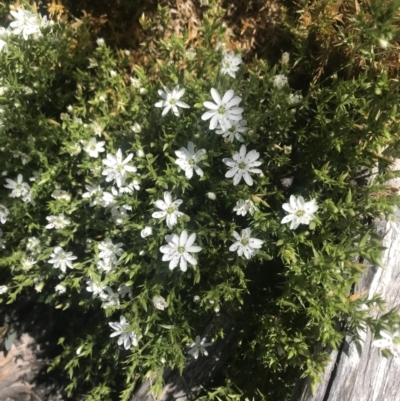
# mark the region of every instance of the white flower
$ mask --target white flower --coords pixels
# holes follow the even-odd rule
[[[30,190],[30,185],[24,182],[23,181],[23,176],[20,174],[18,174],[17,179],[17,181],[11,180],[13,179],[6,178],[7,183],[5,187],[12,190],[10,197],[25,197],[29,194]]]
[[[281,63],[284,65],[288,64],[289,63],[290,55],[288,52],[284,52],[282,55],[281,59]]]
[[[48,220],[49,224],[48,223],[45,227],[48,229],[62,229],[66,227],[66,226],[70,224],[70,220],[66,219],[63,214],[61,214],[57,216],[51,215],[45,218]]]
[[[388,332],[390,331],[385,330],[381,330],[379,334],[383,339],[374,340],[372,343],[373,346],[380,348],[387,348],[393,354],[395,362],[399,364],[400,362],[400,329],[398,329],[393,333]]]
[[[165,298],[159,295],[157,295],[152,298],[153,304],[156,309],[163,310],[167,307],[168,307],[168,303],[166,302]]]
[[[216,194],[212,192],[209,192],[205,195],[211,200],[216,200]]]
[[[145,156],[145,154],[143,150],[142,149],[138,149],[137,152],[137,157],[141,158]]]
[[[60,284],[59,284],[55,286],[55,291],[61,294],[66,292],[66,287],[64,285]]]
[[[302,95],[298,94],[291,94],[293,93],[289,94],[289,100],[288,98],[289,104],[293,105],[298,103],[302,101],[303,98]]]
[[[143,229],[142,229],[140,234],[142,238],[145,238],[151,235],[152,235],[152,227],[147,226]]]
[[[281,207],[290,214],[286,216],[281,220],[281,224],[285,224],[291,221],[290,229],[294,230],[301,224],[309,224],[315,217],[314,213],[318,210],[318,206],[315,199],[310,200],[312,201],[305,202],[303,197],[299,196],[297,199],[293,194],[290,197],[289,203],[284,203]]]
[[[200,296],[196,295],[193,297],[193,302],[198,303],[200,302]]]
[[[165,238],[168,244],[160,247],[160,251],[164,254],[162,258],[163,261],[170,261],[169,265],[169,269],[173,270],[179,263],[181,271],[187,271],[187,262],[194,266],[197,265],[197,260],[192,256],[190,252],[198,253],[203,249],[199,246],[193,245],[196,239],[196,234],[194,233],[189,236],[186,230],[183,230],[179,237],[177,234],[168,235],[167,234]]]
[[[233,210],[234,211],[236,211],[237,215],[240,215],[245,216],[247,213],[248,212],[252,215],[253,215],[255,210],[257,210],[254,204],[251,200],[244,200],[240,199],[242,200],[237,201],[236,205]]]
[[[4,205],[0,205],[0,222],[1,224],[5,224],[7,220],[8,214],[9,216],[9,211]]]
[[[119,190],[119,195],[121,195],[125,193],[132,195],[136,189],[136,191],[140,190],[140,186],[138,181],[137,180],[133,180],[131,183],[123,187],[120,187]]]
[[[203,170],[196,165],[201,161],[201,155],[207,154],[205,149],[201,149],[196,152],[194,150],[194,145],[192,142],[188,142],[187,149],[183,147],[176,151],[175,152],[178,158],[175,162],[184,172],[185,170],[185,175],[188,179],[192,178],[193,174],[193,169],[201,178],[203,175]]]
[[[112,207],[116,202],[115,200],[115,196],[118,196],[118,193],[115,194],[114,187],[112,189],[112,193],[106,192],[103,193],[102,199],[101,203],[102,207]]]
[[[40,31],[40,27],[39,23],[38,16],[26,10],[20,8],[15,11],[10,11],[11,15],[14,17],[14,21],[10,23],[10,28],[12,29],[12,33],[17,35],[21,33],[23,37],[26,41],[29,35],[41,32]]]
[[[0,288],[0,295],[5,294],[8,290],[8,286],[6,285],[1,285]]]
[[[114,244],[113,243],[110,238],[106,238],[105,240],[99,243],[98,248],[100,250],[99,257],[105,259],[109,259],[114,263],[118,262],[117,261],[117,257],[119,257],[123,252],[122,248],[123,244],[124,243],[120,243]]]
[[[88,153],[90,157],[96,158],[100,155],[98,154],[105,151],[104,146],[105,142],[101,141],[97,142],[95,138],[91,138],[85,145],[83,149],[84,151]]]
[[[116,77],[117,75],[116,71],[112,70],[110,70],[110,76],[112,77]]]
[[[34,253],[39,253],[41,252],[41,248],[40,241],[37,237],[29,237],[27,241],[26,249],[31,252]]]
[[[127,205],[124,205],[120,206],[113,206],[111,210],[111,217],[110,221],[112,221],[117,225],[121,225],[126,223],[129,218],[128,210],[131,210],[131,207]]]
[[[239,66],[242,62],[241,55],[237,55],[232,51],[224,54],[222,60],[222,67],[220,70],[222,74],[227,74],[234,78],[236,77],[236,73],[239,69],[240,67]]]
[[[132,86],[137,89],[141,88],[141,84],[140,79],[131,77],[129,78]]]
[[[273,86],[279,90],[281,90],[284,86],[288,84],[288,80],[286,76],[282,74],[274,75]]]
[[[224,158],[223,161],[230,169],[225,175],[226,178],[230,178],[234,177],[233,182],[234,185],[238,185],[243,177],[247,185],[252,186],[253,184],[253,180],[249,173],[261,174],[262,170],[254,168],[255,167],[261,165],[261,161],[257,161],[260,155],[256,150],[249,151],[246,155],[246,146],[242,145],[239,152],[235,153],[232,158]]]
[[[96,42],[98,46],[102,46],[106,43],[105,42],[103,38],[98,38],[97,37]]]
[[[117,291],[121,298],[125,298],[126,294],[131,299],[133,298],[132,289],[132,285],[127,285],[124,283],[119,286]]]
[[[54,268],[60,268],[65,274],[67,267],[73,270],[73,264],[70,262],[78,258],[71,253],[73,252],[66,252],[59,246],[58,246],[53,249],[53,253],[50,255],[50,259],[48,261],[51,265],[52,263]]]
[[[97,186],[85,185],[87,192],[85,192],[82,196],[82,198],[86,199],[90,199],[90,203],[89,206],[94,206],[98,204],[102,204],[103,202],[103,190],[98,184]]]
[[[228,138],[229,142],[233,142],[235,138],[240,142],[244,142],[244,138],[241,134],[245,133],[248,129],[246,120],[242,120],[235,122],[231,122],[232,126],[227,130],[218,129],[217,128],[216,133],[223,136],[224,138]]]
[[[67,201],[65,202],[70,202],[71,198],[71,195],[66,191],[58,189],[57,189],[53,191],[51,195],[53,198],[58,200],[61,199]]]
[[[175,116],[179,116],[179,111],[178,107],[186,108],[190,108],[189,105],[179,100],[185,93],[185,89],[180,89],[178,84],[171,92],[168,88],[164,86],[164,91],[158,89],[158,94],[164,99],[156,103],[154,107],[165,107],[161,115],[164,116],[172,109]]]
[[[191,349],[187,352],[190,354],[196,359],[198,359],[199,354],[206,356],[208,356],[208,352],[205,348],[213,344],[211,343],[205,343],[206,338],[204,338],[200,340],[200,336],[196,336],[195,342],[190,345]]]
[[[102,296],[104,293],[105,286],[94,280],[89,280],[85,282],[87,285],[86,290],[93,293],[92,296],[93,299],[99,296]]]
[[[90,123],[90,127],[95,135],[100,137],[103,132],[103,128],[97,121],[93,121]]]
[[[97,261],[97,267],[100,271],[104,271],[107,275],[111,271],[114,266],[118,264],[117,261],[115,264],[111,259],[107,258],[106,259],[102,259]]]
[[[8,43],[5,41],[1,39],[0,40],[0,52],[2,52],[7,53],[8,51]]]
[[[226,92],[222,98],[219,94],[216,89],[212,88],[211,91],[211,95],[216,104],[209,101],[204,102],[203,105],[210,110],[206,112],[201,116],[202,120],[207,120],[211,118],[209,128],[210,130],[214,130],[217,126],[219,124],[222,130],[226,131],[232,126],[232,122],[241,120],[242,116],[243,108],[237,107],[242,100],[239,96],[234,97],[234,91],[231,89]]]
[[[131,126],[131,130],[135,133],[140,133],[142,130],[141,126],[136,122]]]
[[[178,221],[178,217],[182,216],[184,214],[178,210],[179,206],[184,202],[180,199],[173,201],[172,197],[170,192],[164,192],[164,200],[158,200],[154,202],[157,208],[161,209],[161,211],[153,212],[152,217],[157,218],[162,218],[166,217],[166,222],[169,229],[172,229],[174,225],[176,225]]]
[[[119,148],[115,156],[111,155],[112,154],[107,154],[107,158],[102,161],[107,167],[101,174],[106,176],[106,181],[109,182],[115,180],[118,187],[123,186],[127,172],[136,172],[137,168],[128,164],[133,157],[133,153],[128,154],[128,156],[122,161],[122,152]]]
[[[37,262],[33,258],[29,257],[31,258],[23,258],[21,261],[21,268],[26,271],[30,270]]]
[[[74,145],[69,146],[68,151],[71,156],[75,156],[79,154],[81,152],[81,148],[79,144],[77,143],[72,144]]]
[[[115,307],[119,308],[118,307],[120,306],[119,295],[118,293],[113,291],[110,287],[106,286],[105,288],[104,286],[104,293],[100,295],[100,299],[103,301],[102,308]]]
[[[120,322],[110,322],[109,325],[115,331],[109,336],[112,337],[119,336],[118,345],[123,345],[127,351],[131,346],[137,346],[138,344],[136,333],[133,331],[126,330],[131,326],[126,322],[126,318],[123,316],[120,317]]]
[[[0,228],[0,249],[5,249],[5,244],[6,242],[3,237],[3,232]]]
[[[237,251],[239,256],[245,256],[248,260],[256,254],[256,250],[262,248],[263,241],[259,239],[250,237],[251,233],[251,228],[247,228],[242,230],[240,235],[234,230],[232,235],[233,235],[237,241],[230,246],[229,250],[233,252]]]

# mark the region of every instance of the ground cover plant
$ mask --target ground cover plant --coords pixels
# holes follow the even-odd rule
[[[2,27],[0,34],[1,108],[0,144],[1,299],[4,314],[22,299],[53,307],[60,325],[59,348],[48,369],[63,371],[68,376],[67,397],[91,400],[129,400],[139,384],[151,377],[155,394],[162,388],[162,372],[170,367],[182,369],[188,359],[212,358],[213,343],[227,334],[217,327],[210,336],[202,336],[209,317],[228,313],[236,324],[235,350],[202,399],[288,400],[295,380],[302,374],[317,383],[331,349],[337,348],[347,333],[357,341],[361,330],[371,329],[385,338],[395,333],[397,316],[390,312],[377,321],[369,313],[384,305],[380,299],[352,293],[353,285],[370,263],[380,265],[380,242],[373,231],[373,218],[393,219],[393,229],[397,229],[396,205],[400,197],[384,183],[398,174],[390,168],[399,151],[398,81],[392,61],[397,55],[397,3],[365,2],[349,20],[333,18],[331,8],[302,4],[300,21],[288,9],[282,26],[290,46],[273,61],[251,56],[228,41],[223,9],[210,0],[207,5],[195,40],[185,27],[177,33],[170,25],[167,8],[159,7],[153,18],[141,16],[142,35],[151,37],[147,46],[132,50],[110,46],[106,39],[93,34],[90,18],[59,17],[54,10],[47,19],[34,4],[1,5]],[[391,343],[384,352],[397,353]],[[335,43],[326,47],[325,36]]]

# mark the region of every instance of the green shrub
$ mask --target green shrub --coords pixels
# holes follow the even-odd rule
[[[65,328],[65,335],[58,339],[60,351],[50,368],[63,367],[69,376],[68,395],[85,392],[87,400],[129,399],[136,385],[157,371],[154,390],[160,389],[164,367],[183,368],[186,358],[202,355],[201,335],[207,318],[228,307],[240,329],[237,349],[219,378],[219,388],[206,397],[245,397],[287,399],[295,378],[302,373],[316,383],[332,348],[337,348],[346,333],[351,333],[356,341],[364,324],[378,330],[394,319],[390,314],[378,322],[370,318],[367,311],[383,304],[380,299],[351,294],[354,284],[370,262],[380,266],[381,243],[373,231],[373,218],[390,214],[399,197],[388,193],[384,182],[397,174],[389,169],[398,152],[398,83],[385,66],[385,59],[392,50],[375,47],[377,34],[362,11],[351,24],[365,42],[355,47],[350,30],[340,33],[340,46],[351,49],[351,57],[318,81],[304,56],[304,34],[295,38],[293,51],[274,66],[256,58],[242,63],[238,52],[224,53],[221,13],[210,6],[194,48],[187,45],[187,31],[175,37],[169,29],[165,9],[159,8],[157,47],[141,51],[147,63],[136,66],[133,52],[107,47],[107,40],[93,38],[84,19],[68,25],[65,21],[27,29],[24,35],[3,33],[4,49],[0,56],[1,89],[0,166],[3,178],[0,202],[9,212],[0,209],[4,247],[1,258],[3,301],[9,304],[21,298],[54,306],[62,320],[73,316],[75,326]],[[242,120],[236,132],[228,130],[231,123],[221,116],[232,107],[231,119]],[[394,12],[382,22],[382,32],[393,31]],[[218,106],[218,94],[234,101]],[[152,30],[153,22],[142,18],[144,29]],[[363,68],[350,71],[355,59]],[[292,81],[297,76],[307,77],[305,82]],[[203,341],[212,343],[220,333]]]

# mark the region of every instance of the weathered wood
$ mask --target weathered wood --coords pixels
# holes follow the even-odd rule
[[[318,386],[316,394],[312,394],[307,380],[300,380],[297,385],[292,397],[292,401],[400,401],[400,364],[396,364],[393,358],[386,358],[381,355],[378,348],[372,346],[372,339],[370,331],[363,333],[363,343],[360,355],[350,337],[346,337],[338,351],[332,352],[330,360],[322,377],[322,383]],[[391,228],[388,222],[376,220],[375,224],[377,233],[382,237],[382,245],[387,248],[383,254],[382,260],[386,268],[372,267],[366,270],[359,283],[355,285],[355,294],[367,290],[369,299],[378,294],[386,301],[386,309],[390,310],[394,308],[398,309],[400,305],[400,234]],[[400,188],[400,178],[387,183],[393,187]],[[382,312],[377,310],[374,317],[378,317]],[[400,168],[399,160],[395,167],[396,171]]]

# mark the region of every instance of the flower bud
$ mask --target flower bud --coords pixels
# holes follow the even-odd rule
[[[148,236],[152,234],[152,227],[147,226],[143,229],[142,229],[140,234],[142,238],[146,238]]]
[[[212,192],[209,192],[205,195],[211,200],[216,200],[216,194]]]

